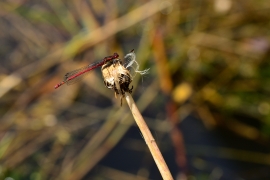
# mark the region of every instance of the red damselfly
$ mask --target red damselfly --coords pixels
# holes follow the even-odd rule
[[[112,56],[108,56],[104,58],[104,59],[100,61],[86,66],[73,71],[69,72],[65,74],[64,79],[63,81],[55,85],[54,88],[56,89],[63,85],[64,84],[68,84],[68,85],[72,84],[76,82],[80,79],[85,75],[89,73],[90,71],[94,69],[102,66],[106,64],[111,61],[115,60],[120,56],[116,53],[115,52]]]

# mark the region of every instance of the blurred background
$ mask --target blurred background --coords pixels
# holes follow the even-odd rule
[[[130,50],[135,49],[140,70],[150,68],[149,73],[143,76],[137,75],[133,80],[133,96],[146,121],[149,126],[174,178],[178,180],[262,180],[270,179],[270,55],[270,3],[266,0],[163,0],[115,1],[71,0],[67,1],[53,0],[36,1],[28,0],[1,0],[0,5],[0,134],[0,179],[11,180],[77,180],[103,180],[162,179],[160,174],[125,102],[120,107],[120,98],[116,99],[113,92],[104,86],[100,68],[95,70],[80,82],[70,86],[63,86],[55,90],[54,85],[62,81],[65,73],[100,60],[116,52],[123,58]]]

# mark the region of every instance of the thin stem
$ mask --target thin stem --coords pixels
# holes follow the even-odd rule
[[[145,141],[148,146],[156,164],[164,180],[173,180],[173,178],[163,157],[152,135],[147,125],[137,107],[130,93],[126,92],[125,95],[126,100],[128,104],[136,122],[141,131]]]

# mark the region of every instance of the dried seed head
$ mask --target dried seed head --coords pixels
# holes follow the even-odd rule
[[[114,90],[116,94],[119,94],[124,95],[125,92],[131,92],[131,89],[129,89],[129,85],[132,81],[132,77],[127,69],[124,67],[119,59],[117,59],[115,60],[106,64],[102,66],[102,74],[104,79],[104,83],[107,88],[112,89]]]
[[[125,92],[127,92],[131,93],[133,87],[129,88],[130,83],[132,82],[132,78],[138,73],[142,75],[147,74],[149,70],[150,69],[142,70],[144,71],[139,71],[139,65],[136,60],[136,56],[133,50],[131,52],[127,54],[124,58],[124,62],[123,62],[119,59],[115,59],[112,61],[110,61],[103,65],[101,69],[104,80],[104,83],[106,87],[115,91],[115,95],[121,94],[121,100],[123,96],[124,98]],[[134,71],[136,73],[132,76],[130,73],[130,71]]]

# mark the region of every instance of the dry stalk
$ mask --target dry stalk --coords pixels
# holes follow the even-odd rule
[[[148,147],[149,148],[155,162],[164,180],[173,180],[173,178],[163,157],[147,125],[143,118],[134,101],[130,93],[126,92],[125,93],[125,98],[129,107],[138,126],[141,132]]]

